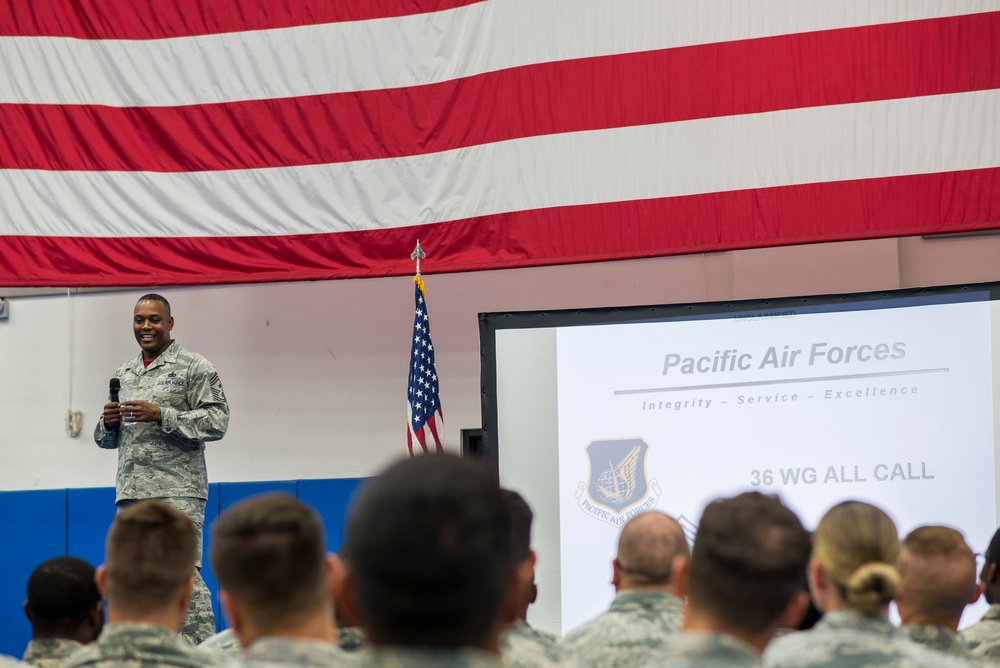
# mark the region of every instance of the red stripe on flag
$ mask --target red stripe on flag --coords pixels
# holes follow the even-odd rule
[[[119,108],[73,105],[0,105],[0,168],[54,170],[174,172],[261,168],[332,163],[423,154],[525,137],[810,107],[963,92],[1000,88],[1000,12],[803,34],[527,66],[433,85],[342,94],[176,107]]]
[[[283,28],[297,26],[388,18],[443,11],[478,3],[485,0],[257,0],[253,2],[242,0],[104,0],[7,0],[0,22],[0,36],[43,36],[97,39],[141,40],[195,36],[222,33]]]
[[[424,226],[335,234],[234,238],[101,238],[14,236],[0,237],[0,286],[100,286],[234,283],[368,277],[412,274],[412,262],[405,259],[418,238],[435,250],[436,273],[672,255],[780,245],[1000,228],[1000,168],[755,189],[678,197],[525,211]]]

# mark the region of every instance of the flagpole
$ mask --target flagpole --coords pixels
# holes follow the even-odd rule
[[[440,398],[434,350],[431,338],[425,286],[421,274],[421,260],[427,258],[418,241],[410,257],[417,263],[413,281],[416,285],[414,306],[415,310],[413,332],[407,388],[407,448],[411,457],[418,449],[425,453],[429,451],[429,445],[433,444],[436,451],[443,451],[444,433],[444,421]]]
[[[416,267],[415,274],[418,279],[421,275],[421,260],[427,257],[421,247],[418,239],[414,250],[409,257],[416,262]]]

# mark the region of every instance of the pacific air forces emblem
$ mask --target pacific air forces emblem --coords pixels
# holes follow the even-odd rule
[[[639,438],[593,440],[586,448],[590,466],[590,478],[586,483],[580,482],[576,495],[577,500],[583,510],[593,516],[620,527],[631,517],[654,507],[660,495],[659,486],[655,480],[647,481],[646,458],[649,447],[645,441]]]

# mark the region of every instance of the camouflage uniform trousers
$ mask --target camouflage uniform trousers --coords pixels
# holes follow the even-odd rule
[[[169,497],[157,499],[172,506],[187,515],[195,525],[198,537],[197,558],[195,565],[195,584],[187,616],[179,635],[192,646],[196,646],[214,635],[216,631],[215,615],[212,606],[212,596],[201,574],[203,543],[203,529],[206,503],[204,499],[185,497]],[[122,500],[117,505],[119,511],[138,502],[140,500]]]

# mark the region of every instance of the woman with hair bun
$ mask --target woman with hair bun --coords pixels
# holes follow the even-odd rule
[[[914,667],[969,666],[963,662],[913,643],[888,621],[888,606],[898,592],[900,585],[899,563],[900,543],[896,526],[884,511],[867,503],[847,500],[831,508],[823,517],[813,534],[813,552],[808,568],[809,585],[814,604],[825,614],[812,630],[787,634],[771,644],[764,655],[764,665],[773,668],[800,668],[826,666],[834,668],[850,668],[866,666]]]

